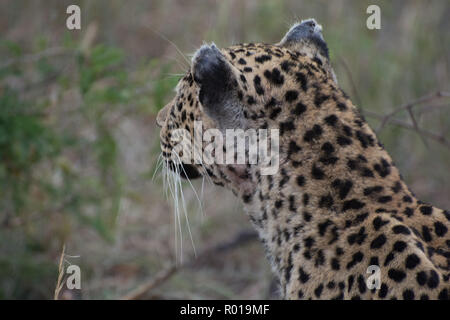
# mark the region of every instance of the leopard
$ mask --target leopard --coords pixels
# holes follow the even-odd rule
[[[340,87],[331,63],[328,46],[324,39],[321,26],[313,19],[306,19],[293,25],[278,44],[244,43],[220,49],[213,43],[202,45],[193,56],[190,68],[177,84],[175,97],[157,114],[156,121],[160,128],[160,143],[163,157],[171,170],[179,173],[185,180],[208,176],[214,184],[228,189],[241,200],[247,216],[256,230],[278,282],[281,298],[292,300],[332,299],[341,300],[450,300],[450,212],[419,200],[408,187],[390,156],[360,111]],[[279,167],[275,174],[263,175],[261,165],[247,162],[240,164],[194,163],[170,156],[176,149],[173,134],[179,128],[194,134],[194,121],[202,121],[204,128],[217,128],[223,135],[226,129],[258,129],[279,130]],[[378,281],[368,279],[377,273]]]

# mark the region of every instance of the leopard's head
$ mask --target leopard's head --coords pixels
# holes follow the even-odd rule
[[[202,46],[193,56],[191,68],[179,82],[176,88],[176,96],[158,113],[157,122],[161,128],[160,137],[163,158],[170,169],[178,172],[182,177],[192,179],[208,174],[214,183],[227,186],[236,192],[249,184],[249,170],[259,171],[261,164],[250,164],[248,157],[244,163],[232,164],[206,160],[198,155],[204,155],[204,151],[214,151],[207,153],[216,156],[219,149],[212,148],[211,142],[216,148],[219,142],[224,157],[228,146],[226,139],[226,130],[270,130],[275,129],[279,131],[279,148],[289,148],[287,136],[292,132],[295,118],[301,116],[304,106],[300,98],[310,99],[308,90],[314,90],[313,86],[320,82],[329,82],[335,86],[336,80],[329,61],[328,49],[322,35],[322,27],[312,19],[294,25],[279,43],[271,45],[259,43],[242,44],[223,49],[217,48],[214,44]],[[197,129],[200,133],[200,145],[179,143],[188,136],[194,142]],[[248,156],[249,143],[244,146]],[[202,136],[209,129],[215,129],[210,133]]]

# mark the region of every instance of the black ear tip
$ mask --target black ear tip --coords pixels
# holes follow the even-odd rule
[[[316,23],[315,19],[311,18],[312,19],[308,19],[301,22],[301,25],[303,25],[307,26],[311,28],[313,28],[317,25],[317,21]]]
[[[218,49],[214,43],[208,45],[202,45],[197,51],[194,55],[192,61],[193,61],[192,66],[192,72],[194,79],[197,83],[201,83],[204,78],[204,75],[211,71],[211,70],[216,68],[223,60],[223,56],[219,49]]]
[[[322,32],[322,26],[317,23],[315,19],[307,19],[293,25],[282,40],[281,43],[283,45],[287,45],[299,43],[306,40],[314,44],[315,47],[318,48],[325,57],[329,58],[328,49],[327,45],[323,37]]]
[[[292,41],[298,41],[304,38],[314,38],[323,40],[322,30],[322,26],[317,23],[315,19],[308,19],[304,20],[300,23],[295,24],[288,32],[285,39],[287,42]]]
[[[220,54],[220,51],[214,43],[210,43],[212,44],[205,44],[200,47],[196,52],[193,57],[193,61],[197,60],[199,58],[210,55],[219,54]]]

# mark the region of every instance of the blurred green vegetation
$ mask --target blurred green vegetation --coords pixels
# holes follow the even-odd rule
[[[190,55],[204,41],[213,41],[222,47],[241,42],[278,42],[292,23],[299,19],[314,17],[322,24],[339,83],[359,107],[382,115],[405,103],[431,92],[450,89],[450,20],[450,6],[447,0],[419,1],[376,1],[382,9],[382,31],[367,31],[365,10],[372,1],[306,1],[286,0],[236,1],[121,1],[43,1],[7,0],[0,4],[0,278],[0,298],[52,298],[57,276],[57,260],[64,242],[70,252],[81,253],[83,276],[83,298],[114,298],[153,275],[173,258],[173,222],[158,179],[149,185],[159,151],[158,130],[155,125],[155,114],[173,97],[173,89],[188,65],[178,51]],[[204,298],[209,297],[230,298],[265,297],[268,269],[260,248],[256,246],[228,257],[226,261],[214,261],[204,271],[188,270],[176,277],[157,293],[165,297]],[[431,139],[427,148],[417,133],[389,124],[379,135],[396,162],[407,181],[420,198],[443,207],[450,207],[450,150]],[[231,197],[212,187],[208,196],[215,204],[204,208],[209,218],[194,226],[195,240],[201,246],[213,239],[225,238],[247,222],[238,206],[230,208]],[[422,128],[447,137],[450,126],[449,101],[440,100],[434,104],[417,107],[418,120]],[[74,2],[82,7],[82,31],[68,31],[65,27],[65,8]],[[397,120],[410,121],[406,112],[398,115]],[[367,117],[373,127],[377,127],[378,119]],[[195,215],[197,206],[189,206],[189,213]]]
[[[79,226],[88,226],[96,231],[106,242],[113,242],[120,199],[123,195],[123,176],[117,162],[118,145],[113,132],[116,119],[111,119],[110,114],[130,112],[128,105],[135,100],[135,91],[143,84],[138,80],[130,80],[123,62],[124,54],[120,48],[99,44],[88,50],[81,51],[78,42],[71,40],[68,32],[65,37],[64,48],[53,55],[46,46],[47,40],[42,36],[34,52],[27,54],[35,60],[30,62],[20,44],[9,40],[0,42],[0,51],[9,58],[0,70],[0,157],[1,220],[0,247],[0,298],[17,297],[49,297],[57,270],[56,264],[33,259],[51,248],[61,246],[67,239],[67,229],[75,229]],[[154,114],[164,104],[178,79],[165,77],[165,73],[169,72],[171,66],[153,58],[147,68],[155,72],[154,85],[146,95],[154,101],[150,109],[142,111]],[[52,84],[58,87],[58,96],[74,90],[78,101],[67,110],[55,110],[59,107],[46,92],[39,92],[28,97],[24,91]],[[60,223],[53,226],[52,237],[42,238],[42,231],[55,217]],[[72,125],[73,118],[77,118],[82,127]],[[44,284],[45,290],[35,292],[39,284]],[[18,89],[12,79],[23,81]],[[17,241],[21,245],[10,247],[11,241]]]

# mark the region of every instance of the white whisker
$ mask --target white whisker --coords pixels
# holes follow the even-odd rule
[[[201,193],[200,197],[201,201],[202,202],[203,202],[204,196],[204,187],[205,177],[203,174],[202,176]],[[203,223],[204,219],[204,214],[202,209],[201,214],[201,220]]]
[[[162,153],[160,153],[157,159],[157,160],[154,172],[152,176],[151,182],[152,181],[154,181],[154,179],[156,175],[156,174],[161,167],[162,167],[163,163]]]
[[[165,76],[174,77],[181,77],[185,75],[186,74],[183,74],[179,73],[181,74],[175,73],[169,73],[164,75],[167,75]]]
[[[174,185],[175,203],[175,208],[176,216],[180,237],[180,262],[182,265],[183,261],[183,236],[181,223],[181,219],[179,209],[178,185],[176,179],[176,173],[172,172],[172,180]],[[176,169],[176,166],[174,166],[174,169]]]
[[[168,165],[169,169],[168,174],[168,182],[169,190],[171,194],[173,200],[174,208],[174,217],[175,239],[175,249],[176,265],[179,259],[182,264],[183,256],[182,258],[183,248],[183,237],[180,216],[179,209],[179,205],[178,190],[176,182],[176,173],[170,169],[169,164]],[[172,168],[175,170],[175,166]]]
[[[188,67],[189,67],[191,62],[190,61],[182,52],[175,43],[170,40],[162,34],[161,33],[157,31],[152,29],[151,27],[147,26],[148,29],[156,34],[164,40],[166,41],[173,46],[176,50],[184,59],[187,63]]]
[[[183,211],[184,218],[192,247],[195,256],[197,256],[197,252],[189,219],[187,205],[183,190],[183,186],[181,176],[181,170],[190,186],[198,203],[198,207],[200,211],[202,222],[204,218],[203,205],[204,189],[205,179],[212,183],[212,180],[205,167],[202,162],[197,168],[202,175],[202,179],[201,194],[198,193],[192,182],[189,178],[180,158],[178,154],[174,153],[176,156],[170,161],[162,156],[162,153],[158,158],[153,178],[162,165],[163,181],[163,186],[166,198],[169,199],[169,193],[174,207],[174,211],[173,215],[174,219],[175,247],[175,252],[176,264],[183,262],[183,232],[181,210]],[[180,200],[181,202],[181,209],[180,206]]]
[[[183,166],[181,165],[180,165],[188,182],[195,195],[199,205],[199,209],[203,216],[203,209],[202,202],[197,192],[187,174]],[[178,154],[176,155],[180,164],[181,164],[181,160],[178,155]]]
[[[180,192],[181,196],[181,200],[183,208],[185,218],[188,231],[192,246],[194,251],[194,255],[197,256],[196,250],[192,235],[189,221],[186,206],[186,204],[182,187],[181,181],[181,177],[178,171],[176,176],[179,187]],[[177,167],[177,171],[179,170]]]

